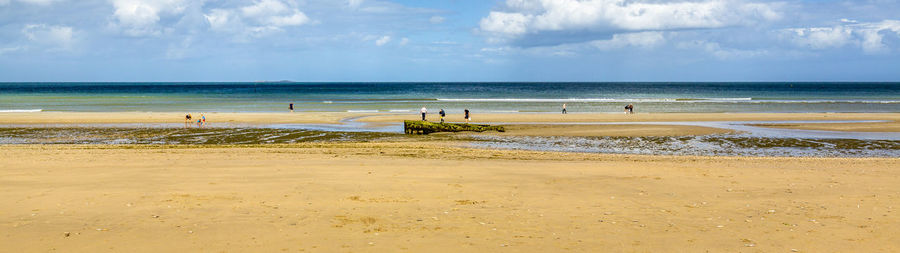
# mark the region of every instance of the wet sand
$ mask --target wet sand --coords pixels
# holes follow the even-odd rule
[[[188,112],[180,113],[154,112],[40,112],[36,113],[0,113],[0,124],[128,124],[137,123],[156,124],[160,123],[183,124],[185,116]],[[250,113],[246,112],[236,113],[219,112],[221,113],[204,113],[209,124],[288,124],[292,123],[323,124],[337,124],[341,119],[374,114],[366,113],[323,112],[269,113]],[[194,124],[200,117],[200,112],[191,112]]]
[[[543,125],[539,124],[529,125],[521,124],[517,125],[516,124],[505,126],[506,132],[500,133],[496,133],[490,132],[485,134],[490,134],[504,136],[612,136],[630,137],[647,136],[684,136],[703,135],[731,133],[731,130],[717,128],[696,126],[672,125],[635,125],[631,124],[611,125]]]
[[[836,131],[863,132],[900,132],[900,121],[895,121],[891,122],[865,123],[827,123],[805,124],[754,124],[754,126],[758,126],[776,128],[792,129],[813,130]]]
[[[507,122],[511,123],[532,122],[540,123],[545,122],[638,122],[685,121],[767,121],[832,120],[877,120],[900,121],[900,113],[638,113],[634,114],[612,113],[571,113],[567,114],[545,113],[498,113],[480,114],[476,112],[472,114],[473,119],[472,123],[488,123]],[[397,114],[395,115],[380,115],[359,119],[363,122],[400,122],[404,120],[420,120],[422,116],[410,114]],[[446,120],[450,122],[464,122],[463,115],[459,114],[448,114]],[[428,114],[427,119],[431,121],[439,121],[439,116],[435,114]]]
[[[656,252],[677,251],[752,252],[892,252],[900,250],[900,222],[898,218],[900,158],[767,158],[613,155],[468,149],[453,147],[454,143],[312,143],[297,145],[233,146],[206,146],[0,145],[0,202],[0,251],[33,252],[173,252],[190,251],[219,252],[361,252],[596,252],[601,251]]]

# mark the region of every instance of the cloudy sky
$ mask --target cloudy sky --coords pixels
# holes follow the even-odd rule
[[[900,0],[833,1],[829,0],[689,0],[683,1],[643,0],[287,0],[0,0],[0,81],[246,81],[271,80],[318,81],[900,81]]]

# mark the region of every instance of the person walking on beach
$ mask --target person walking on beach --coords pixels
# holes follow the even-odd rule
[[[562,106],[562,114],[567,114],[566,106],[565,102]]]
[[[464,112],[464,117],[466,121],[466,124],[468,124],[470,120],[470,111],[467,109],[465,109]]]
[[[292,114],[294,111],[294,107],[293,103],[290,103],[289,105],[289,109]]]
[[[628,104],[630,105],[625,106],[625,113],[628,114],[633,114],[633,104]]]
[[[440,123],[444,123],[444,118],[446,115],[444,109],[440,109],[439,113],[440,117]]]
[[[206,124],[206,120],[205,116],[201,113],[201,117],[202,125],[205,125]]]
[[[192,119],[191,114],[186,114],[185,117],[185,127],[187,128],[192,121]]]
[[[422,116],[422,120],[425,121],[426,121],[426,117],[427,111],[426,107],[423,106],[420,111]]]

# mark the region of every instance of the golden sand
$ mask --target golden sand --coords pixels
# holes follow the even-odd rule
[[[0,226],[0,251],[29,252],[59,251],[68,252],[174,252],[193,251],[216,252],[334,252],[497,252],[621,251],[654,252],[688,251],[737,252],[895,252],[900,250],[900,221],[897,217],[900,159],[676,157],[529,152],[467,149],[432,143],[372,143],[228,147],[73,146],[2,145],[0,162]]]

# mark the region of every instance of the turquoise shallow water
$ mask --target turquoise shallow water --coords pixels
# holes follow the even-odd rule
[[[270,112],[287,111],[289,103],[294,103],[295,111],[349,111],[415,113],[423,106],[435,111],[442,108],[451,113],[458,113],[467,108],[475,112],[559,112],[563,103],[567,104],[569,112],[599,112],[620,113],[625,104],[634,103],[637,112],[900,112],[900,83],[786,83],[0,83],[0,112],[73,111],[245,112]]]

